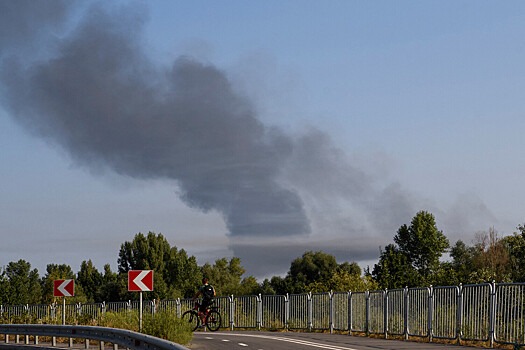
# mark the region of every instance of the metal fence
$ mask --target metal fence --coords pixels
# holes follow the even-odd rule
[[[525,346],[525,283],[497,284],[493,282],[484,284],[417,288],[409,288],[379,291],[314,293],[282,295],[262,295],[217,297],[216,304],[223,317],[223,327],[231,329],[274,329],[343,331],[351,335],[357,333],[382,335],[386,338],[393,336],[426,338],[430,341],[441,339],[487,342],[491,347],[495,343]],[[95,319],[107,312],[138,311],[139,303],[134,301],[85,304],[67,304],[65,311],[66,318],[73,321]],[[4,321],[13,322],[29,317],[32,322],[36,319],[55,320],[62,315],[62,305],[0,305],[0,316]],[[194,307],[191,299],[148,301],[143,302],[143,311],[153,313],[163,310],[172,312],[179,316],[185,311]]]

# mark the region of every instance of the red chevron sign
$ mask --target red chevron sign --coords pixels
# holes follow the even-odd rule
[[[54,284],[53,295],[56,297],[67,297],[74,296],[74,290],[75,284],[73,279],[68,279],[64,280],[53,280]]]
[[[132,292],[133,291],[153,291],[153,270],[129,270],[128,273],[128,291]]]

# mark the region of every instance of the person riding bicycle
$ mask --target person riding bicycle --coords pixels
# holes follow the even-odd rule
[[[199,307],[199,315],[204,326],[206,314],[208,307],[213,304],[216,293],[214,287],[209,284],[209,280],[205,276],[202,280],[203,285],[199,288],[195,295],[194,294],[193,300],[196,300],[200,296],[202,296],[202,301]]]

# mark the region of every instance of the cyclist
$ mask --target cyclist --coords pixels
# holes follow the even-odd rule
[[[199,296],[202,296],[202,301],[199,308],[199,315],[201,319],[201,327],[204,327],[206,315],[207,310],[210,305],[213,304],[216,293],[214,287],[209,284],[209,280],[206,277],[202,279],[202,285],[195,294],[193,298],[194,302]]]

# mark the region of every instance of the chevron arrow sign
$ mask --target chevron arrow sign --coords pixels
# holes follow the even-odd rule
[[[56,297],[69,297],[74,296],[74,290],[75,284],[73,279],[68,279],[64,280],[53,280],[54,284],[53,295]]]
[[[153,291],[153,270],[129,270],[128,273],[128,291],[132,292],[133,291]]]

